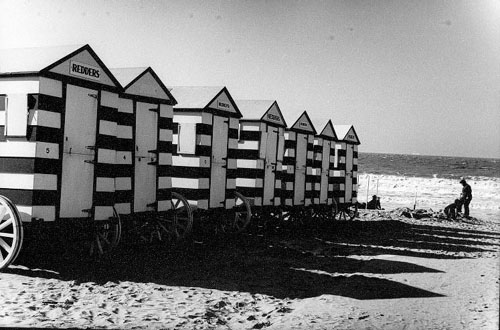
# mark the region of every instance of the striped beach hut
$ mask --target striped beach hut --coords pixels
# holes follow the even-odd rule
[[[174,189],[185,197],[198,215],[207,214],[209,218],[223,218],[221,212],[234,209],[244,203],[247,211],[236,214],[237,221],[244,221],[238,225],[246,226],[250,216],[248,201],[236,192],[238,136],[239,120],[242,116],[238,107],[226,87],[174,87],[170,90],[178,102],[174,107],[174,114],[172,172],[172,185]],[[218,212],[204,213],[200,211],[217,211]]]
[[[332,205],[336,204],[334,197],[334,182],[333,182],[335,166],[335,149],[337,137],[331,120],[329,120],[319,135],[315,136],[314,143],[314,155],[313,168],[315,172],[314,191],[314,197],[313,202],[315,206],[315,213],[323,214],[326,216],[332,212]]]
[[[116,119],[121,85],[89,45],[79,46],[0,50],[0,195],[8,196],[17,207],[24,222],[42,221],[48,224],[58,220],[62,225],[70,220],[102,220],[101,224],[95,221],[87,222],[99,227],[107,220],[114,219],[116,154],[117,123]],[[101,242],[96,236],[98,248],[101,253],[109,239]],[[115,225],[107,228],[116,228],[114,237],[119,236],[117,221]]]
[[[334,125],[334,129],[337,135],[338,139],[335,146],[336,150],[338,165],[337,163],[335,174],[335,182],[339,184],[339,188],[336,194],[340,207],[347,205],[351,205],[356,204],[357,200],[358,170],[358,146],[360,143],[357,133],[352,125]]]
[[[238,175],[236,181],[236,189],[249,199],[252,205],[258,207],[253,209],[253,214],[262,211],[262,207],[277,207],[281,205],[281,175],[284,147],[284,131],[287,124],[276,101],[256,100],[236,100],[243,117],[240,121],[237,161]]]
[[[283,190],[282,192],[285,206],[294,206],[293,210],[299,210],[301,206],[308,206],[312,204],[313,194],[313,183],[314,179],[313,172],[313,154],[314,138],[316,131],[306,111],[305,110],[291,127],[285,130],[285,147],[283,163]]]

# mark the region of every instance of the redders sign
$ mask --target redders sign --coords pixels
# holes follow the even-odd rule
[[[100,80],[101,73],[101,69],[90,65],[74,61],[70,61],[70,74],[81,77],[94,80]]]

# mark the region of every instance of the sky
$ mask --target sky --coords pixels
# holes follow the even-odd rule
[[[138,1],[64,0],[14,1],[0,0],[0,48],[40,47],[60,45],[89,44],[108,67],[153,67],[166,86],[226,86],[234,99],[255,99],[276,100],[289,125],[306,109],[317,130],[321,131],[330,118],[334,124],[353,124],[361,142],[359,150],[365,152],[500,158],[500,0],[338,1],[162,1],[148,0]]]

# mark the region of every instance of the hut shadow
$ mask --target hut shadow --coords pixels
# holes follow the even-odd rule
[[[173,286],[196,287],[229,291],[238,291],[269,295],[278,298],[307,298],[328,294],[360,299],[382,299],[428,297],[440,297],[440,294],[374,276],[371,274],[422,273],[435,273],[441,271],[410,263],[378,259],[374,260],[361,260],[340,256],[312,255],[307,252],[307,245],[303,250],[286,248],[277,241],[253,235],[245,235],[222,240],[207,240],[202,244],[193,243],[169,249],[162,247],[124,246],[113,255],[97,262],[89,259],[65,259],[60,255],[52,254],[46,249],[41,253],[32,251],[31,255],[24,255],[19,262],[23,267],[10,268],[9,272],[25,276],[55,278],[80,282],[94,282],[99,283],[128,281]]]

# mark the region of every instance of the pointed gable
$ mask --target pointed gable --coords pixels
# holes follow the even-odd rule
[[[244,119],[251,120],[257,120],[269,123],[269,124],[286,127],[286,123],[284,118],[276,101],[268,100],[236,100],[238,107],[241,112]]]
[[[111,69],[111,71],[118,80],[124,87],[124,92],[129,94],[167,100],[176,103],[175,100],[170,92],[151,67],[146,68],[123,68]]]
[[[316,134],[316,131],[306,111],[305,110],[302,114],[292,126],[290,129],[293,130],[310,134]]]
[[[238,107],[229,93],[226,87],[187,87],[183,86],[181,87],[172,87],[170,90],[178,103],[173,109],[179,111],[192,111],[194,110],[212,112],[227,113],[231,116],[241,118],[241,114]]]
[[[329,120],[319,135],[330,140],[336,140],[338,139],[336,134],[332,123],[331,120]]]
[[[356,132],[353,126],[351,125],[334,125],[334,128],[340,141],[343,141],[355,144],[360,144],[360,142]]]
[[[116,87],[121,87],[116,79],[95,53],[89,45],[85,45],[77,50],[62,58],[55,61],[55,62],[41,70],[42,73],[51,73],[76,78],[82,79],[105,85]]]

